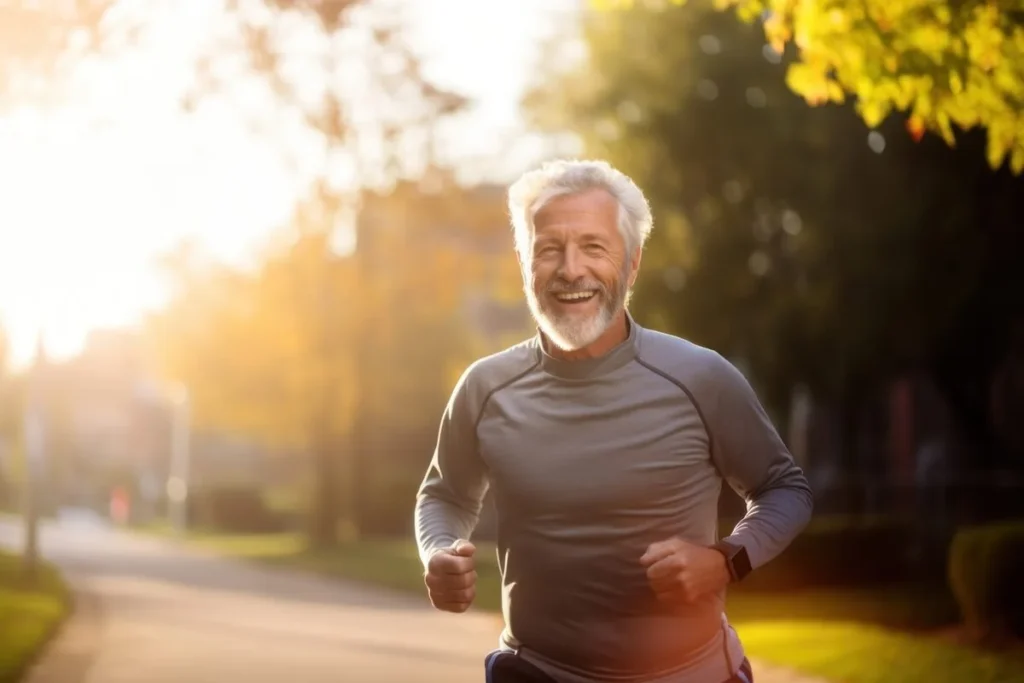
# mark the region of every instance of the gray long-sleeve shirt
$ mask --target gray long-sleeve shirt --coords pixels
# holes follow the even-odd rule
[[[497,548],[503,582],[504,646],[518,650],[562,681],[725,681],[739,665],[744,652],[724,613],[724,591],[691,605],[667,605],[656,601],[639,561],[649,544],[675,536],[705,546],[717,541],[717,504],[723,479],[747,500],[747,513],[727,539],[745,546],[755,570],[779,554],[806,525],[812,510],[812,492],[743,375],[718,353],[672,336],[641,328],[629,317],[629,339],[596,360],[563,361],[546,354],[538,337],[474,363],[460,378],[442,418],[435,453],[416,500],[415,527],[422,560],[473,532],[487,488],[492,488],[497,512]]]

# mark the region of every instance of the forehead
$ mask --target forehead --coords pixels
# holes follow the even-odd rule
[[[578,193],[556,196],[546,203],[534,216],[534,225],[537,237],[548,235],[553,237],[560,234],[583,232],[605,233],[609,236],[618,235],[618,203],[611,194],[599,187]]]

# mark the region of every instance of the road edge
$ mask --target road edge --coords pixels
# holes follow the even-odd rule
[[[103,625],[101,600],[84,581],[68,574],[64,574],[70,602],[69,612],[53,634],[24,672],[20,683],[83,683],[99,652]]]

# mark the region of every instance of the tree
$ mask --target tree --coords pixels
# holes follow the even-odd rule
[[[312,542],[324,545],[335,540],[340,530],[353,525],[351,478],[341,469],[346,461],[337,456],[342,437],[351,427],[354,400],[352,334],[357,307],[336,305],[354,299],[353,263],[333,253],[326,231],[308,227],[290,244],[269,254],[253,273],[216,266],[202,267],[183,258],[171,274],[177,285],[173,301],[149,321],[149,337],[156,356],[165,373],[189,386],[197,428],[237,433],[280,450],[309,454],[316,488],[310,509],[309,531]],[[308,205],[296,219],[301,225],[310,210]]]
[[[183,101],[187,110],[194,110],[216,100],[258,96],[268,98],[270,106],[261,108],[237,101],[240,117],[263,136],[280,142],[281,153],[289,157],[295,150],[294,142],[280,132],[284,126],[314,139],[322,152],[309,166],[310,181],[315,184],[329,178],[328,188],[351,203],[363,187],[387,185],[399,176],[416,176],[436,160],[433,138],[438,122],[466,107],[468,102],[458,94],[438,88],[425,77],[420,63],[404,34],[399,6],[391,0],[344,0],[291,2],[283,0],[262,0],[256,3],[228,0],[225,20],[232,27],[200,57],[194,86]],[[303,42],[303,50],[294,49],[298,40]]]
[[[496,259],[515,268],[511,248],[494,257],[492,245],[476,246],[474,240],[493,243],[494,231],[506,239],[502,202],[481,200],[478,206],[462,198],[464,190],[446,184],[440,192],[425,192],[412,182],[401,182],[390,192],[366,196],[358,250],[354,255],[335,254],[321,215],[336,210],[307,202],[295,216],[291,237],[263,254],[258,265],[249,272],[206,263],[186,248],[167,261],[176,289],[172,302],[149,322],[152,348],[167,374],[190,386],[198,428],[237,433],[282,451],[308,456],[314,486],[309,515],[311,537],[322,544],[334,539],[337,525],[350,533],[403,531],[411,519],[411,505],[436,432],[436,420],[458,375],[476,355],[494,351],[493,346],[482,348],[465,324],[466,294],[499,296],[518,272],[494,268]]]
[[[764,36],[779,54],[790,45],[798,57],[788,66],[787,83],[810,104],[841,103],[854,97],[857,110],[869,127],[876,128],[893,111],[910,113],[905,125],[916,140],[927,130],[939,135],[950,145],[956,144],[954,126],[967,131],[976,126],[988,129],[987,158],[994,169],[1007,160],[1017,175],[1024,169],[1024,40],[1024,1],[973,0],[932,2],[919,0],[868,0],[852,3],[835,0],[714,0],[717,9],[733,9],[745,22],[763,20]],[[636,0],[591,0],[602,11],[632,7]],[[671,0],[672,5],[682,6],[687,0]]]
[[[524,104],[537,125],[551,131],[573,130],[580,135],[587,154],[606,158],[632,176],[648,194],[657,220],[632,304],[637,316],[742,360],[778,417],[784,417],[791,386],[806,383],[819,402],[836,406],[846,422],[845,456],[848,467],[870,465],[856,460],[854,435],[865,405],[902,371],[932,371],[947,347],[963,348],[972,342],[952,341],[978,297],[982,273],[990,269],[1008,285],[1019,287],[1006,265],[995,266],[999,238],[1013,222],[1014,183],[984,167],[980,135],[960,134],[956,150],[934,137],[916,143],[902,134],[903,122],[895,115],[868,136],[850,104],[824,109],[808,107],[785,86],[786,59],[766,45],[760,30],[704,7],[645,9],[589,16],[583,27],[586,58],[543,82]],[[945,385],[951,394],[966,395],[975,391],[959,380]]]
[[[363,188],[385,185],[404,175],[417,175],[436,162],[433,135],[438,122],[467,104],[458,94],[439,89],[426,79],[402,32],[400,19],[391,3],[351,0],[288,2],[273,0],[252,4],[230,0],[225,17],[233,28],[202,57],[194,89],[185,100],[186,109],[197,109],[214,100],[259,92],[270,105],[262,109],[239,105],[240,116],[264,136],[277,141],[284,156],[303,168],[311,191],[298,221],[304,226],[295,247],[316,263],[335,262],[345,275],[327,273],[319,266],[305,268],[297,250],[264,274],[262,297],[277,271],[283,282],[300,274],[305,300],[316,302],[316,312],[296,316],[303,308],[271,306],[272,310],[293,314],[271,327],[297,343],[291,363],[273,368],[317,369],[296,384],[315,406],[309,406],[308,422],[295,422],[307,437],[317,465],[315,479],[321,487],[314,498],[312,538],[318,545],[332,541],[337,516],[356,534],[360,439],[353,429],[352,407],[379,378],[367,376],[369,364],[363,361],[375,340],[363,331],[375,327],[374,290],[358,269],[332,252],[335,234],[356,209]],[[290,130],[314,142],[318,152],[312,160],[294,157],[295,148],[281,129]],[[350,286],[338,286],[335,277],[349,277]],[[337,490],[339,478],[348,482],[346,491]],[[412,277],[423,270],[412,268],[405,276]],[[409,154],[410,145],[421,154]]]
[[[20,414],[21,400],[18,389],[17,383],[9,373],[9,364],[10,346],[7,334],[4,328],[0,325],[0,453],[4,453],[1,457],[9,458],[11,448],[18,430],[18,418]],[[6,483],[3,479],[4,472],[0,468],[0,497],[4,496]]]

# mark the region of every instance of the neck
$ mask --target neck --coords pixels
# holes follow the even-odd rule
[[[559,348],[543,335],[541,335],[545,350],[551,357],[561,360],[574,361],[597,358],[605,355],[626,340],[629,335],[629,326],[625,310],[621,309],[615,316],[611,323],[601,336],[589,345],[579,349],[568,351]]]

